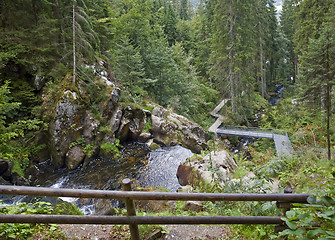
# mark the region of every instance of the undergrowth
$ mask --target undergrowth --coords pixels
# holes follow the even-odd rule
[[[64,235],[56,224],[40,224],[18,223],[0,223],[0,238],[3,239],[64,239]],[[16,205],[6,206],[0,203],[0,214],[59,214],[63,212],[61,205],[57,206],[58,205],[54,206],[50,203],[46,202],[37,202],[32,204],[28,203],[20,203]],[[71,214],[71,212],[67,211],[67,214]],[[79,212],[75,212],[76,215]]]

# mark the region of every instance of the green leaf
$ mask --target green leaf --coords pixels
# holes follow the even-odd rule
[[[295,218],[296,216],[296,212],[291,210],[289,211],[288,212],[287,210],[286,215],[288,219]]]
[[[316,196],[315,195],[311,195],[307,198],[307,202],[310,204],[315,204],[316,202]]]
[[[326,210],[322,213],[327,216],[331,216],[335,214],[335,209],[329,209],[327,210]]]
[[[331,236],[335,237],[335,232],[330,231],[326,231],[327,234]]]
[[[310,239],[315,237],[316,235],[321,234],[326,234],[326,231],[325,231],[321,229],[314,229],[316,230],[311,230],[307,232],[307,237],[310,238]]]
[[[15,239],[16,238],[16,234],[14,233],[10,233],[9,232],[8,237],[11,238]]]
[[[321,196],[321,201],[327,205],[331,205],[335,204],[334,198],[333,200],[331,197],[327,196],[323,196],[322,198]]]
[[[293,230],[296,230],[297,228],[297,223],[296,222],[292,222],[287,219],[285,219],[285,222],[288,227]]]

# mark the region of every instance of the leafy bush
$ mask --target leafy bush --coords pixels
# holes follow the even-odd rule
[[[300,207],[302,209],[296,209],[296,208],[286,212],[286,216],[283,219],[288,227],[289,228],[285,230],[276,235],[273,235],[272,238],[276,238],[280,236],[288,236],[301,239],[335,239],[335,209],[334,205],[335,203],[334,199],[328,196],[324,196],[321,198],[321,202],[317,202],[315,197],[311,196],[308,200],[309,204],[292,204],[296,207]],[[314,225],[315,227],[311,227]]]
[[[19,110],[21,104],[17,102],[12,102],[12,98],[10,96],[10,92],[8,86],[8,81],[6,84],[0,87],[0,158],[8,160],[14,161],[14,171],[22,175],[25,168],[28,166],[29,162],[28,156],[30,155],[31,149],[27,145],[26,141],[23,140],[25,136],[30,132],[28,131],[34,131],[38,130],[42,122],[36,119],[26,120],[14,120],[15,116]]]
[[[296,126],[296,130],[292,137],[292,142],[294,150],[295,151],[304,151],[312,147],[319,148],[326,148],[327,146],[327,139],[326,139],[324,130],[320,127],[313,124],[308,125],[304,127],[297,124]]]
[[[109,142],[104,143],[99,147],[108,153],[112,153],[113,154],[117,157],[120,157],[120,152],[118,147],[120,146],[120,140],[118,139],[116,139],[114,144],[113,144]]]
[[[36,236],[41,235],[45,237],[45,239],[60,239],[64,237],[60,231],[57,225],[53,224],[34,224],[22,223],[18,224],[8,223],[0,223],[0,239],[26,239]],[[51,203],[43,202],[37,202],[32,204],[24,203],[20,203],[17,205],[5,206],[0,203],[0,214],[55,214],[55,207],[52,206]]]

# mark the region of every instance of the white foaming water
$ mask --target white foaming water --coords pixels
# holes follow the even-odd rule
[[[85,215],[91,215],[95,213],[95,208],[94,204],[89,204],[91,205],[84,205],[78,209]]]
[[[63,185],[68,182],[69,178],[69,176],[64,176],[60,178],[54,183],[54,184],[49,187],[51,188],[62,188]],[[62,200],[70,203],[74,203],[80,198],[66,197],[58,197]]]

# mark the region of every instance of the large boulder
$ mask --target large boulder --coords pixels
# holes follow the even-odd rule
[[[151,116],[152,128],[152,134],[153,136],[156,140],[156,142],[162,143],[165,145],[175,145],[181,142],[181,136],[177,124],[174,123],[163,118],[153,115]]]
[[[68,170],[72,170],[76,168],[84,161],[85,155],[85,154],[82,147],[79,145],[77,145],[73,147],[66,153],[65,163]]]
[[[121,141],[132,140],[137,140],[141,133],[146,123],[146,113],[141,109],[137,108],[133,108],[130,106],[128,106],[124,109],[123,114],[117,135],[117,136]]]
[[[197,124],[180,115],[174,113],[170,113],[165,109],[161,107],[155,107],[152,112],[151,118],[152,126],[152,132],[153,136],[157,142],[162,142],[166,145],[175,145],[179,143],[196,153],[200,153],[203,149],[204,150],[208,148],[207,142],[210,138],[209,134],[205,131]]]
[[[84,117],[83,128],[83,134],[82,134],[86,141],[86,142],[91,143],[98,131],[98,130],[100,123],[99,121],[92,117],[90,113],[88,112],[86,112]]]
[[[82,136],[83,125],[83,121],[85,118],[85,106],[79,99],[78,93],[76,91],[66,90],[65,91],[56,105],[53,118],[49,126],[49,134],[50,138],[49,142],[51,154],[51,157],[56,167],[58,168],[63,166],[65,162],[65,155],[69,149],[70,144],[75,141]]]
[[[197,184],[201,181],[205,181],[206,183],[210,183],[216,180],[226,180],[232,178],[234,171],[237,166],[234,160],[227,151],[222,150],[224,151],[212,152],[204,157],[203,159],[199,159],[199,158],[187,161],[183,163],[178,167],[177,174],[178,179],[180,184],[184,186]]]
[[[89,156],[85,160],[89,160],[92,155],[97,152],[98,146],[110,139],[115,139],[115,134],[119,129],[123,113],[122,108],[118,102],[120,98],[120,88],[109,88],[109,98],[103,98],[96,106],[95,111],[88,103],[88,98],[82,86],[75,87],[69,86],[68,88],[61,91],[56,100],[55,104],[51,102],[46,109],[51,109],[50,104],[54,105],[54,109],[48,131],[49,147],[51,158],[56,168],[65,166],[69,169],[72,169],[79,165],[85,157],[83,149],[88,145],[89,152],[85,151]],[[70,148],[76,144],[81,144],[80,157],[71,155],[79,153],[79,148]],[[130,128],[135,136],[140,134],[140,130],[136,131]],[[45,113],[50,115],[50,111]],[[96,112],[97,108],[99,112]],[[136,116],[139,114],[133,114]]]
[[[180,129],[182,138],[182,144],[193,152],[197,153],[201,153],[201,151],[207,149],[208,147],[207,143],[210,138],[209,134],[205,131],[197,124],[180,115],[174,113],[170,113],[167,117],[168,120],[177,124],[179,129]]]

